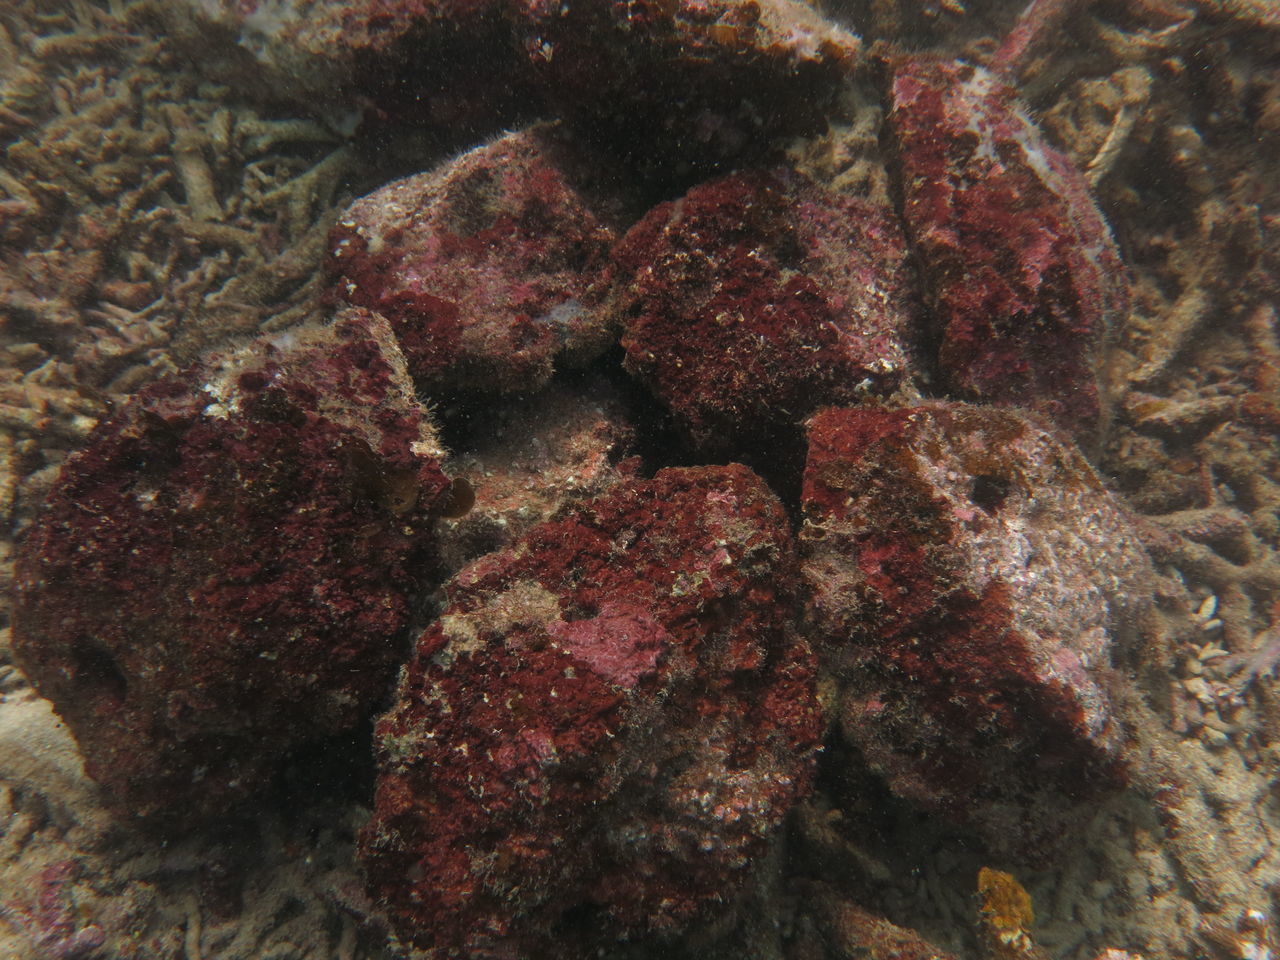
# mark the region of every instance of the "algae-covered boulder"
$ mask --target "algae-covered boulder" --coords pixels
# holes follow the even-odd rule
[[[1020,411],[938,402],[897,409],[876,407],[824,410],[811,420],[803,493],[804,526],[800,534],[815,645],[843,686],[839,709],[840,730],[899,795],[975,829],[996,849],[1022,855],[1047,852],[1090,803],[1121,784],[1123,727],[1110,691],[1138,654],[1140,618],[1150,605],[1154,572],[1125,513],[1077,450],[1034,417]]]
[[[396,641],[406,622],[413,558],[429,539],[430,515],[450,485],[439,467],[439,449],[384,319],[353,309],[323,328],[285,334],[212,357],[146,388],[98,427],[82,452],[72,457],[18,552],[14,655],[41,694],[50,699],[81,745],[87,767],[117,809],[133,815],[189,819],[220,815],[267,786],[284,757],[301,743],[351,730],[368,717],[393,680],[403,647]]]
[[[362,835],[361,854],[373,893],[385,905],[400,935],[438,957],[513,956],[595,957],[601,947],[636,938],[672,943],[708,924],[732,917],[792,803],[810,789],[820,732],[812,655],[791,624],[797,586],[794,551],[781,504],[750,470],[738,465],[661,470],[652,480],[621,480],[604,495],[534,529],[510,548],[482,558],[449,581],[444,614],[420,636],[392,708],[377,724],[379,774],[374,817]]]

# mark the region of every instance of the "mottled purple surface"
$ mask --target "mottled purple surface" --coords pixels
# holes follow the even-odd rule
[[[397,181],[356,202],[341,218],[331,237],[328,269],[335,298],[377,310],[390,319],[416,379],[429,389],[513,392],[544,386],[562,357],[584,363],[606,348],[613,338],[592,306],[596,295],[591,290],[614,238],[566,174],[567,149],[550,127],[535,127],[476,149],[433,171]]]
[[[616,287],[608,308],[622,322],[627,369],[648,385],[700,444],[733,449],[763,429],[792,426],[820,406],[890,393],[909,377],[915,320],[905,242],[890,211],[865,200],[833,193],[786,169],[737,173],[702,184],[678,200],[656,207],[624,237],[615,254]]]

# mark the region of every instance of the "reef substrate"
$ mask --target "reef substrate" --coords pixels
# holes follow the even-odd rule
[[[0,668],[0,873],[0,945],[18,957],[612,957],[1242,958],[1276,950],[1270,927],[1280,868],[1272,787],[1280,762],[1277,387],[1278,154],[1280,30],[1250,4],[999,2],[942,5],[665,0],[571,4],[430,0],[58,5],[25,0],[0,24],[0,313],[4,318],[0,507],[17,535]]]

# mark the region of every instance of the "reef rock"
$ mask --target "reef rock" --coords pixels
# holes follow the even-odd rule
[[[467,452],[448,461],[449,472],[465,480],[475,492],[473,506],[459,518],[445,517],[437,522],[437,546],[446,568],[453,572],[485,553],[503,549],[569,504],[598,497],[619,480],[634,474],[639,460],[627,456],[633,445],[635,432],[614,392],[603,382],[594,382],[584,394],[554,384],[525,403],[505,405],[494,411],[469,415]]]
[[[599,946],[639,937],[678,937],[702,921],[724,917],[753,876],[753,861],[767,850],[790,805],[809,790],[820,731],[812,656],[790,625],[797,583],[790,534],[781,504],[750,470],[737,465],[663,470],[652,480],[623,480],[602,497],[538,527],[517,543],[466,568],[447,585],[448,605],[420,638],[393,708],[377,725],[380,765],[374,818],[363,832],[360,851],[372,889],[402,936],[438,956],[595,956]]]
[[[328,269],[336,297],[378,311],[390,319],[408,359],[412,375],[428,390],[529,391],[546,383],[558,358],[590,360],[613,340],[589,305],[590,288],[605,265],[614,237],[565,173],[566,154],[551,128],[538,126],[471,151],[438,170],[397,181],[354,203],[333,231]]]
[[[223,80],[274,98],[291,97],[306,107],[323,110],[339,119],[342,111],[359,108],[362,97],[374,96],[380,110],[395,109],[417,122],[473,123],[508,112],[514,93],[526,93],[517,76],[521,66],[504,13],[505,0],[172,0],[155,6],[174,38],[198,50],[200,67]]]
[[[898,794],[978,829],[994,850],[1016,856],[1043,852],[1083,803],[1107,793],[1122,779],[1121,730],[1109,693],[1115,662],[1127,666],[1138,658],[1137,626],[1152,593],[1153,570],[1126,517],[1079,452],[1028,414],[1013,410],[936,402],[903,409],[828,409],[813,417],[803,491],[803,573],[809,590],[809,613],[820,652],[845,684],[839,708],[841,730]]]
[[[184,820],[223,814],[270,782],[283,757],[299,744],[350,730],[368,718],[393,681],[401,650],[395,639],[406,623],[412,559],[429,538],[431,512],[450,484],[439,468],[441,455],[385,320],[354,309],[339,315],[332,325],[254,342],[148,386],[98,427],[82,452],[71,458],[17,555],[13,647],[18,663],[66,722],[84,753],[87,769],[119,811]]]
[[[902,58],[893,68],[888,116],[908,233],[914,245],[939,326],[939,367],[949,386],[966,398],[1033,407],[1069,431],[1086,447],[1095,447],[1106,410],[1098,376],[1108,336],[1129,309],[1128,279],[1114,242],[1081,174],[1061,152],[1051,147],[1028,117],[1013,88],[983,68],[927,56]]]
[[[941,949],[913,930],[898,926],[842,897],[831,887],[822,883],[806,882],[802,884],[803,902],[815,920],[827,947],[826,956],[842,958],[864,958],[868,960],[958,960],[954,955]]]
[[[678,201],[659,205],[624,237],[614,255],[620,282],[608,306],[624,326],[625,367],[650,386],[701,444],[733,448],[733,442],[775,427],[791,428],[823,404],[852,402],[869,394],[888,394],[907,379],[915,319],[904,240],[891,212],[862,199],[833,193],[788,170],[736,173],[696,187]]]
[[[821,16],[811,4],[798,0],[634,0],[627,2],[566,3],[543,0],[514,0],[511,9],[516,31],[543,92],[554,109],[585,134],[625,153],[640,170],[655,164],[666,166],[664,173],[687,176],[689,165],[704,170],[757,152],[771,140],[822,128],[822,109],[860,54],[860,40]]]

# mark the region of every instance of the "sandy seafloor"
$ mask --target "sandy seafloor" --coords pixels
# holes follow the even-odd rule
[[[1269,0],[1134,0],[1093,5],[1033,66],[1023,91],[1045,129],[1086,170],[1134,277],[1135,307],[1113,350],[1114,424],[1099,469],[1145,523],[1161,577],[1158,604],[1172,672],[1152,683],[1151,770],[1175,773],[1184,786],[1172,799],[1147,779],[1098,809],[1086,832],[1043,871],[1018,873],[1037,909],[1036,941],[1054,958],[1089,958],[1107,946],[1155,957],[1268,957],[1266,936],[1236,929],[1248,910],[1280,921],[1280,804],[1274,786],[1280,763],[1280,457],[1275,436],[1280,424],[1280,16]],[[112,402],[218,343],[295,323],[317,311],[317,266],[336,210],[393,175],[428,166],[467,144],[413,128],[375,150],[338,132],[344,118],[310,116],[255,99],[253,86],[213,82],[155,26],[146,5],[86,0],[9,0],[0,6],[0,517],[0,575],[7,598],[12,545],[59,471]],[[367,811],[346,795],[303,784],[286,805],[264,809],[259,823],[162,841],[105,814],[66,731],[9,660],[6,609],[0,639],[0,958],[369,959],[404,955],[366,911],[352,841]],[[821,793],[797,811],[788,837],[789,869],[820,879],[964,957],[976,957],[974,879],[981,860],[963,840],[905,811],[880,812],[875,833],[846,829],[858,811],[837,811]],[[792,153],[816,177],[883,190],[875,106],[850,96],[847,117]],[[926,4],[915,46],[968,42],[1010,22],[1016,3]],[[891,4],[829,3],[826,11],[865,36],[895,27]],[[780,914],[797,929],[825,905],[794,897]],[[748,946],[747,954],[779,957],[775,940]]]

